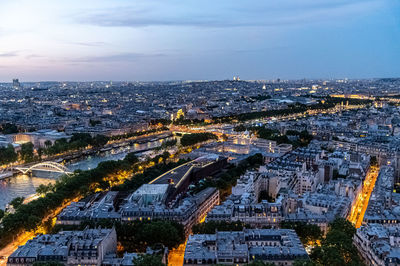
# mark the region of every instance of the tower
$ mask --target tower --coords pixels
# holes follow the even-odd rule
[[[19,79],[13,79],[13,83],[11,84],[13,84],[13,88],[20,88],[21,86],[20,81],[19,83]]]

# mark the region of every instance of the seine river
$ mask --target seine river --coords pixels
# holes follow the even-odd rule
[[[35,193],[37,187],[42,184],[54,183],[57,178],[42,178],[20,174],[5,180],[0,180],[0,209],[4,209],[7,203],[8,203],[13,199],[17,197],[27,197]],[[86,170],[95,168],[101,162],[111,160],[116,160],[123,159],[127,153],[134,151],[138,151],[155,148],[161,145],[166,139],[162,139],[156,141],[139,144],[135,144],[132,146],[128,146],[108,151],[101,154],[89,156],[79,161],[65,165],[71,171],[78,170],[76,169]],[[143,153],[138,153],[138,156],[143,155]]]

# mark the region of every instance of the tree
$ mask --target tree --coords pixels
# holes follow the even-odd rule
[[[89,122],[89,124],[93,127],[97,125],[97,124],[101,124],[101,121],[97,120],[94,120],[90,119]]]
[[[23,203],[24,199],[24,197],[17,197],[13,199],[10,203],[10,205],[12,205],[14,209],[16,209],[20,207]]]
[[[328,232],[326,236],[322,241],[320,246],[313,249],[310,256],[313,261],[319,265],[334,265],[332,266],[341,265],[363,265],[356,248],[353,244],[353,240],[352,239],[356,231],[353,225],[348,221],[342,218],[337,218],[330,224]]]
[[[117,161],[109,161],[100,163],[96,168],[85,171],[75,171],[72,175],[60,177],[44,196],[31,201],[29,203],[20,205],[15,211],[15,213],[9,213],[2,219],[0,231],[0,249],[12,241],[13,237],[24,230],[35,230],[42,220],[54,210],[60,207],[64,203],[73,199],[78,196],[85,195],[90,192],[94,192],[98,183],[111,175],[117,174],[121,169],[130,170],[138,165],[127,165],[126,160],[119,160]],[[162,244],[173,246],[178,245],[184,242],[185,236],[183,226],[173,222],[168,222],[171,224],[163,229],[152,230],[152,234],[143,235],[148,238],[135,239],[135,247],[134,251],[147,246],[147,243],[152,242],[151,244],[161,241],[157,238],[161,235]],[[188,161],[180,160],[177,162],[173,162],[165,164],[158,164],[152,167],[147,168],[144,172],[134,175],[131,179],[127,179],[123,185],[114,187],[113,190],[135,190],[143,184],[150,181],[161,174]],[[143,232],[143,226],[141,222],[141,226],[134,227],[139,232]],[[128,234],[119,234],[117,235],[128,236]],[[160,234],[160,231],[167,233]],[[172,226],[176,230],[171,230]]]
[[[48,148],[51,146],[52,146],[52,142],[50,140],[46,140],[44,143],[45,147]]]
[[[30,142],[29,142],[21,145],[21,150],[20,152],[22,160],[24,160],[26,162],[31,162],[33,160],[34,156],[33,152],[34,150],[34,145]]]
[[[317,264],[310,260],[295,260],[293,264],[293,266],[316,266]]]
[[[5,214],[4,210],[0,209],[0,221],[4,216]]]
[[[213,139],[217,140],[218,138],[215,134],[206,132],[207,133],[200,133],[186,134],[182,136],[181,141],[182,146],[189,146],[212,139]]]
[[[273,263],[264,262],[260,260],[256,260],[252,262],[246,265],[250,266],[275,266],[275,264]]]
[[[131,152],[132,153],[128,153],[125,157],[124,160],[129,163],[132,164],[137,163],[139,160],[137,156],[136,157],[135,153]]]
[[[348,237],[351,238],[353,237],[356,232],[356,230],[352,223],[347,220],[343,218],[336,218],[331,224],[330,222],[329,229],[332,230],[336,230],[345,232]]]
[[[165,266],[164,262],[163,264],[161,256],[144,254],[146,255],[141,255],[137,258],[133,259],[133,265],[138,266]]]
[[[41,195],[44,195],[52,190],[53,188],[52,184],[49,184],[47,185],[42,184],[40,185],[36,188],[36,192]]]
[[[163,161],[165,164],[166,162],[166,161],[170,156],[171,155],[168,151],[164,151],[162,155]]]
[[[107,143],[109,140],[110,139],[106,136],[99,134],[94,137],[92,141],[92,145],[95,147],[102,147],[107,144]]]
[[[18,157],[14,149],[14,147],[10,144],[6,147],[0,147],[0,165],[5,164],[11,163],[16,161]]]
[[[37,150],[38,155],[39,159],[41,159],[44,151],[42,147],[39,147]]]
[[[148,245],[152,245],[160,243],[169,248],[169,249],[178,247],[182,243],[184,242],[185,238],[184,229],[182,225],[174,222],[162,221],[153,221],[149,223],[144,223],[140,226],[136,232],[136,240],[140,243],[147,243]]]
[[[378,161],[376,156],[371,156],[370,161],[370,165],[373,166],[378,166]]]
[[[246,130],[246,127],[242,124],[234,127],[234,131],[238,132],[242,132]]]
[[[285,221],[281,223],[281,228],[292,229],[294,229],[299,237],[303,244],[305,244],[309,242],[314,242],[322,239],[322,233],[319,227],[319,226],[313,224],[309,224],[302,222],[285,222]]]
[[[64,264],[60,262],[56,261],[37,261],[33,263],[33,266],[64,266]]]
[[[9,123],[5,123],[7,124],[3,124],[0,128],[0,132],[2,132],[4,134],[11,134],[18,133],[18,129],[16,125]]]

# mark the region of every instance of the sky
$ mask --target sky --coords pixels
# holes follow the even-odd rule
[[[0,0],[0,81],[10,82],[12,78],[18,78],[22,81],[76,81],[110,80],[119,81],[210,80],[230,79],[236,76],[248,80],[258,79],[353,78],[400,77],[400,0],[156,0]]]

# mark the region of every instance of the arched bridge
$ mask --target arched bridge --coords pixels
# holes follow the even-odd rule
[[[30,168],[18,167],[16,169],[24,174],[28,174],[27,173],[32,171],[33,170],[38,170],[43,171],[61,173],[66,174],[70,174],[73,172],[70,172],[68,168],[65,167],[65,166],[55,162],[47,161],[49,162],[44,162],[38,163],[29,167]]]

